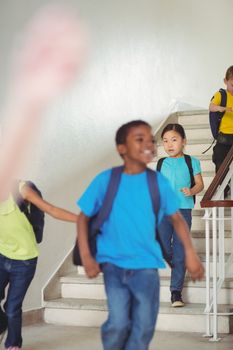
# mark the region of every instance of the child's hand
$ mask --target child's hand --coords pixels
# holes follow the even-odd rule
[[[87,277],[92,278],[97,277],[100,272],[101,272],[99,264],[97,263],[95,259],[94,259],[90,256],[89,258],[84,261],[83,260],[83,264]]]
[[[181,188],[181,193],[182,191],[184,195],[187,196],[192,196],[191,189],[187,187],[183,187],[185,188]]]
[[[221,112],[226,112],[227,111],[232,112],[232,107],[226,107],[218,106],[218,111]]]
[[[198,256],[194,250],[195,249],[191,249],[187,251],[186,252],[186,267],[191,276],[191,277],[193,281],[202,279],[204,275],[204,268]]]

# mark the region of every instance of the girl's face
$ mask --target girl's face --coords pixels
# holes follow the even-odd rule
[[[183,150],[186,143],[186,139],[183,139],[180,134],[175,131],[171,130],[172,131],[167,131],[163,136],[163,140],[162,138],[164,148],[166,153],[171,157],[177,158],[183,156]]]

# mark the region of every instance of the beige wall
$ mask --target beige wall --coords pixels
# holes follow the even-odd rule
[[[47,199],[76,211],[75,199],[96,172],[116,161],[113,138],[117,127],[122,123],[133,118],[143,118],[155,125],[166,115],[173,111],[185,109],[207,108],[209,100],[213,92],[223,85],[222,81],[226,68],[232,64],[233,50],[231,40],[233,4],[231,0],[145,0],[67,0],[66,3],[74,6],[87,21],[91,35],[90,55],[86,68],[80,79],[70,91],[53,106],[49,110],[29,167],[25,175],[35,180]],[[40,305],[40,289],[74,242],[74,229],[72,225],[47,219],[45,239],[40,247],[41,253],[37,274],[26,299],[25,309],[34,308]],[[38,0],[1,0],[0,5],[0,104],[3,100],[6,84],[10,47],[19,30],[41,4],[49,2]]]

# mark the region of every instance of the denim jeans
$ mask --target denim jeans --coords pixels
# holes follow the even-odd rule
[[[180,240],[176,233],[170,220],[165,216],[159,226],[160,237],[165,248],[172,262],[171,277],[170,288],[171,292],[174,291],[182,291],[183,287],[186,269],[185,264],[185,254],[184,250],[183,245]],[[191,209],[179,209],[188,226],[190,230],[191,228],[192,218]]]
[[[231,145],[222,144],[217,142],[215,146],[213,148],[213,152],[212,159],[215,165],[215,171],[217,174],[217,172],[227,155],[231,148]]]
[[[22,347],[22,337],[21,333],[22,323],[22,305],[25,295],[30,284],[34,276],[37,262],[37,258],[32,259],[28,260],[16,260],[10,259],[0,254],[0,302],[4,301],[6,287],[8,286],[8,289],[5,301],[3,307],[0,312],[0,328],[2,331],[7,328],[7,337],[5,343],[5,347],[15,346]]]
[[[132,270],[120,268],[110,263],[103,263],[102,268],[104,276],[104,280],[109,312],[107,321],[103,324],[101,329],[102,333],[102,339],[104,350],[147,350],[154,333],[159,306],[159,293],[160,285],[158,271],[155,269],[144,269]]]

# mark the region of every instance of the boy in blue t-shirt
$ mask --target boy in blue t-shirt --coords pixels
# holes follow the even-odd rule
[[[101,233],[98,237],[97,244],[97,254],[95,258],[91,256],[87,239],[89,218],[98,212],[101,207],[107,188],[110,179],[111,169],[98,174],[77,202],[81,210],[78,223],[78,241],[82,262],[86,273],[89,278],[95,277],[102,271],[103,273],[109,313],[108,320],[102,325],[102,341],[105,350],[147,350],[153,336],[159,307],[159,281],[158,268],[165,268],[160,247],[155,238],[155,228],[158,223],[154,214],[146,174],[146,166],[154,158],[155,148],[151,127],[147,122],[136,120],[123,125],[117,130],[116,139],[117,150],[124,162],[124,169],[110,215],[101,228]],[[193,280],[202,279],[204,270],[191,242],[187,226],[178,210],[178,200],[165,177],[157,172],[157,178],[160,195],[160,209],[158,217],[159,222],[164,215],[169,215],[182,242],[186,253],[186,266]]]

